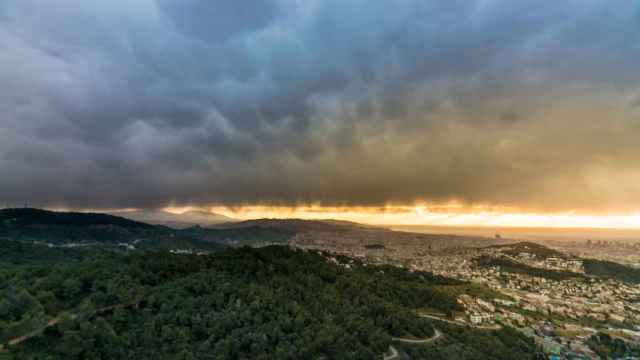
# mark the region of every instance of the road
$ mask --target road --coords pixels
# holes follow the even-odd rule
[[[398,358],[399,356],[399,354],[397,350],[393,346],[389,346],[389,350],[391,353],[391,355],[383,355],[383,360],[393,360]]]
[[[62,319],[60,318],[55,318],[48,321],[46,325],[25,335],[12,339],[8,343],[9,346],[14,346],[19,344],[41,334],[45,330],[50,327],[57,325]],[[393,337],[392,340],[404,343],[415,344],[428,344],[442,337],[443,334],[437,329],[435,329],[435,333],[432,337],[425,339],[410,339]],[[471,325],[431,315],[418,315],[421,317],[451,323],[456,325],[465,326]],[[94,315],[120,307],[136,305],[134,304],[124,304],[110,306],[99,309],[90,314]],[[397,350],[392,345],[388,348],[392,355],[383,355],[383,360],[392,360],[398,358],[399,354]],[[501,328],[499,324],[492,327],[488,326],[472,326],[476,328],[490,330],[496,330]],[[0,352],[5,351],[5,346],[0,343]],[[78,315],[72,315],[71,318],[76,318]]]
[[[48,328],[56,325],[62,321],[62,317],[58,317],[48,321],[47,324],[38,329],[32,331],[24,335],[15,338],[8,341],[8,346],[13,346],[18,345],[30,339],[39,335],[43,332]],[[118,308],[137,305],[137,301],[133,303],[113,305],[101,308],[94,311],[88,314],[88,316],[93,316]],[[0,352],[6,351],[5,346],[6,345],[0,344]],[[72,320],[77,318],[79,315],[77,314],[73,314],[69,316]]]
[[[477,329],[488,330],[498,330],[502,328],[498,324],[490,326],[474,325],[444,318],[432,315],[422,314],[419,317],[432,319],[433,320],[441,321],[460,326],[469,326],[473,327]],[[433,342],[442,337],[443,334],[437,329],[435,329],[435,333],[432,337],[425,339],[419,339],[393,338],[391,339],[394,341],[411,344],[427,344]],[[397,350],[392,346],[388,347],[392,355],[383,355],[383,360],[391,360],[399,358],[399,354]]]
[[[11,346],[17,345],[27,340],[39,335],[46,329],[57,324],[61,321],[61,318],[55,318],[48,321],[47,324],[42,327],[22,336],[12,339],[8,341],[8,345]],[[5,351],[5,346],[2,344],[0,344],[0,352]]]
[[[413,344],[427,344],[437,340],[437,339],[441,338],[443,334],[437,329],[435,329],[435,333],[432,337],[424,339],[413,339],[399,338],[393,337],[392,340],[399,342]],[[389,346],[390,355],[383,355],[383,360],[391,360],[399,358],[399,353],[395,347]]]
[[[396,338],[397,337],[392,338],[392,340],[405,343],[416,344],[425,344],[430,343],[438,339],[442,336],[442,333],[437,329],[435,329],[435,333],[432,337],[424,339],[416,339]]]
[[[503,327],[502,326],[498,324],[492,325],[475,325],[463,322],[456,321],[431,315],[421,314],[423,315],[419,315],[419,317],[432,319],[449,323],[460,326],[470,326],[477,329],[486,330],[499,330]]]

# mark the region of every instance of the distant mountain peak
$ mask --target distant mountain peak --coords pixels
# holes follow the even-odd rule
[[[196,226],[209,227],[220,223],[233,222],[234,219],[223,215],[202,210],[192,210],[181,213],[174,213],[163,210],[149,210],[141,209],[139,210],[114,212],[115,215],[138,221],[159,225],[163,225],[175,228],[186,228]]]
[[[285,219],[275,218],[263,218],[259,219],[254,219],[235,222],[222,223],[213,227],[221,229],[240,228],[254,227],[265,228],[274,228],[283,229],[296,232],[303,231],[320,231],[339,232],[360,229],[360,230],[374,227],[354,222],[326,219],[322,220],[289,218]]]

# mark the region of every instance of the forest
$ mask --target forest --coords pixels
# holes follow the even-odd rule
[[[415,315],[418,309],[430,309],[449,314],[462,310],[452,294],[468,284],[422,272],[412,272],[392,266],[372,266],[349,258],[291,249],[285,246],[227,249],[204,255],[177,255],[164,251],[116,252],[102,249],[84,250],[55,248],[4,240],[0,257],[0,342],[9,351],[1,353],[7,359],[85,359],[89,358],[186,359],[369,359],[381,357],[394,342],[392,337],[425,338],[434,335],[434,325],[446,335],[434,345],[407,346],[395,345],[400,350],[417,358],[444,359],[510,359],[514,351],[523,359],[536,357],[536,347],[526,337],[507,328],[497,331],[479,331],[432,321]],[[28,334],[34,335],[21,343],[10,345],[10,340]]]
[[[510,273],[528,275],[558,281],[576,278],[584,278],[584,275],[569,271],[559,270],[555,270],[533,267],[503,258],[497,258],[486,256],[482,257],[479,257],[476,261],[479,266],[494,267],[499,267],[501,271]]]
[[[584,261],[585,273],[602,278],[611,278],[619,281],[628,282],[634,284],[640,284],[640,269],[634,268],[613,262],[593,259],[585,259]]]
[[[579,273],[563,270],[556,270],[533,267],[507,259],[484,256],[476,259],[476,263],[480,266],[492,267],[493,266],[499,266],[501,270],[510,273],[534,276],[558,281],[576,278],[586,278],[586,276],[596,277],[604,279],[612,279],[633,284],[640,284],[640,269],[638,269],[612,262],[593,259],[583,259],[584,267],[584,275]]]
[[[599,333],[593,335],[587,342],[592,349],[603,359],[621,359],[625,358],[634,359],[640,357],[640,346],[622,340],[617,338],[614,338],[607,334],[603,333]]]
[[[152,225],[126,219],[121,217],[97,213],[58,212],[39,209],[21,208],[17,209],[0,209],[0,239],[17,240],[28,243],[36,243],[61,247],[101,247],[105,248],[126,247],[149,250],[158,249],[185,249],[199,251],[215,251],[227,246],[251,246],[257,244],[286,244],[291,237],[295,235],[295,231],[273,227],[249,226],[238,228],[213,229],[196,226],[184,229],[175,229],[160,225]]]

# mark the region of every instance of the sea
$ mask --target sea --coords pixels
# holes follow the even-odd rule
[[[419,233],[473,236],[488,237],[494,237],[499,236],[503,238],[525,240],[568,240],[575,241],[580,240],[605,241],[640,241],[640,229],[614,229],[592,228],[553,228],[531,227],[486,227],[464,226],[442,226],[420,225],[390,225],[389,228],[395,231],[401,231]]]

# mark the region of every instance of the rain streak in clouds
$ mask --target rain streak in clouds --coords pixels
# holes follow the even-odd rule
[[[0,2],[0,201],[86,208],[155,207],[171,205],[309,204],[376,206],[421,201],[514,206],[525,209],[607,211],[637,210],[640,199],[640,70],[640,12],[637,1],[621,0],[528,1],[522,0],[382,1],[348,0],[296,0],[242,2],[226,0],[55,1],[7,0]]]

